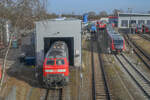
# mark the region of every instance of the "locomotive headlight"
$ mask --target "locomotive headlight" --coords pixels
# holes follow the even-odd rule
[[[45,72],[53,72],[53,70],[45,70]]]
[[[58,72],[66,72],[66,69],[58,69]]]

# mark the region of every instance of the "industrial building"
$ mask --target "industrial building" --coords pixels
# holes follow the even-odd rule
[[[127,29],[133,27],[135,25],[139,25],[139,26],[143,24],[145,24],[150,25],[150,14],[145,14],[131,13],[118,13],[118,28],[121,29]]]
[[[81,66],[81,26],[81,20],[75,19],[65,19],[61,20],[55,19],[53,20],[47,20],[36,22],[36,27],[35,38],[36,36],[35,42],[36,60],[36,62],[37,66],[41,66],[43,63],[43,62],[45,55],[49,49],[52,43],[56,41],[64,41],[68,45],[69,51],[69,63],[70,65],[78,67]]]

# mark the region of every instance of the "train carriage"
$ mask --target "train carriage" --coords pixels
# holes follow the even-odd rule
[[[150,25],[142,25],[142,32],[145,33],[149,33],[150,35]]]
[[[111,25],[108,25],[106,29],[106,30],[105,34],[104,32],[105,44],[109,53],[122,53],[120,52],[125,51],[125,41],[123,37],[124,36],[122,36],[118,33],[114,31]]]

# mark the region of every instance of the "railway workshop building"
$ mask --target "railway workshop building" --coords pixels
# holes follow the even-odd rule
[[[150,14],[145,14],[131,13],[118,13],[118,28],[121,29],[127,29],[134,26],[135,25],[140,25],[138,26],[145,24],[150,25]]]
[[[47,20],[36,22],[35,37],[35,42],[36,60],[36,64],[37,66],[41,66],[43,63],[43,62],[45,55],[49,49],[51,45],[52,44],[56,41],[62,41],[66,42],[67,45],[69,49],[69,63],[71,66],[75,66],[77,67],[81,66],[81,26],[81,20],[75,19],[55,19],[51,20]]]

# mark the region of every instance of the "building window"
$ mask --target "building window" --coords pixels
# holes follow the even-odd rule
[[[150,20],[147,20],[147,25],[150,25]]]
[[[138,25],[146,24],[145,23],[145,21],[143,20],[138,20]]]
[[[124,27],[128,27],[128,20],[122,20],[121,22],[121,26]]]
[[[136,24],[136,20],[130,20],[130,24]]]
[[[129,20],[129,24],[130,22],[129,27],[135,27],[136,25],[136,20]]]

